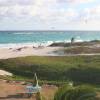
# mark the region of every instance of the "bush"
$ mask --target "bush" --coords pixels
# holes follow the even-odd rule
[[[54,100],[97,100],[96,96],[96,92],[94,88],[90,86],[81,86],[73,87],[69,86],[71,87],[65,86],[64,86],[60,88],[57,92],[54,97]]]
[[[80,56],[62,57],[36,57],[32,56],[34,57],[27,57],[15,58],[3,60],[0,60],[0,69],[3,69],[8,71],[12,73],[17,76],[17,75],[20,76],[25,77],[29,79],[33,79],[34,73],[36,73],[40,80],[53,81],[64,81],[64,82],[69,80],[74,82],[75,83],[85,83],[96,84],[100,84],[100,56]]]

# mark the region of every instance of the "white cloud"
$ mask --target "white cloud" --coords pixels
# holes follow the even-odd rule
[[[94,7],[88,8],[83,7],[81,11],[78,10],[78,8],[75,8],[71,6],[67,6],[72,4],[78,5],[82,5],[82,4],[95,2],[95,0],[0,0],[0,18],[5,20],[5,18],[12,19],[10,20],[16,19],[22,21],[20,20],[24,20],[29,19],[30,21],[34,19],[34,20],[37,19],[41,24],[44,23],[56,24],[61,23],[75,23],[89,21],[94,20],[98,20],[99,23],[100,19],[100,5],[96,6],[95,4]]]
[[[100,5],[97,5],[97,6],[90,8],[85,8],[81,14],[80,12],[81,16],[81,20],[84,20],[82,21],[86,20],[88,22],[93,20],[94,21],[98,21],[99,23],[100,19]]]
[[[37,16],[41,19],[46,20],[46,21],[50,19],[50,21],[54,19],[57,19],[55,20],[60,19],[58,20],[62,19],[61,20],[65,19],[67,22],[70,18],[70,20],[77,18],[77,16],[81,15],[79,14],[81,13],[77,12],[78,11],[72,8],[67,8],[67,9],[62,6],[62,8],[57,8],[58,4],[60,4],[60,2],[73,3],[77,4],[82,3],[86,3],[95,1],[93,0],[22,0],[24,1],[20,0],[0,0],[0,5],[3,5],[0,8],[0,15],[4,17],[4,16],[7,17],[11,16],[14,17],[30,17],[28,18],[32,17]],[[98,9],[100,8],[96,8],[91,10],[87,8],[87,11],[85,8],[84,13],[85,14],[81,16],[84,17],[84,18],[88,16],[88,17],[93,16],[93,13],[97,15],[100,11]],[[3,6],[4,5],[6,6]]]
[[[50,4],[57,3],[78,3],[76,4],[82,3],[86,3],[95,2],[95,0],[0,0],[0,6],[9,6],[17,4],[22,5],[31,5],[35,3],[35,4],[38,3],[38,4],[45,3],[46,3],[48,6],[50,2]]]
[[[10,6],[18,4],[21,5],[30,5],[34,3],[34,0],[0,0],[0,6]]]
[[[73,4],[78,4],[91,3],[96,1],[94,0],[56,0],[59,1],[61,3],[65,3],[68,4],[66,3]]]
[[[96,1],[94,0],[69,0],[73,2],[74,3],[78,3],[76,4],[81,3],[90,3]]]

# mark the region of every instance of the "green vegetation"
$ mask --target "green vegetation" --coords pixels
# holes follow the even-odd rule
[[[100,48],[98,47],[99,48],[95,47],[91,46],[93,47],[81,46],[80,46],[78,47],[66,48],[63,50],[64,54],[89,54],[96,53],[100,53]]]
[[[12,72],[14,75],[21,76],[21,77],[33,79],[34,73],[36,72],[40,80],[45,81],[56,81],[60,82],[73,81],[75,83],[87,83],[96,84],[100,84],[100,56],[80,56],[62,57],[39,57],[35,56],[33,57],[25,57],[9,59],[4,60],[0,60],[0,69],[3,69]]]
[[[96,92],[94,88],[90,86],[81,86],[73,87],[69,86],[71,87],[67,86],[64,86],[59,89],[58,90],[55,95],[54,100],[100,100],[98,99],[97,98],[96,96],[97,96]]]

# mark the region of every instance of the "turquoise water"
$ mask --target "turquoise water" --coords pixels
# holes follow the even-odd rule
[[[7,32],[7,31],[5,32],[0,32],[0,47],[9,46],[24,45],[22,44],[26,45],[25,44],[29,45],[34,44],[39,44],[41,43],[47,45],[45,44],[49,44],[53,42],[69,42],[72,37],[74,37],[77,39],[75,40],[83,41],[96,40],[100,40],[100,31],[94,31],[96,32],[92,31],[73,31],[57,32],[44,31],[28,32],[21,32],[23,31],[19,32],[17,31],[9,32],[11,31]]]

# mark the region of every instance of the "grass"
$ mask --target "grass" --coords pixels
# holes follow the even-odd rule
[[[0,60],[0,68],[11,72],[16,76],[20,76],[25,78],[28,79],[33,79],[33,76],[35,72],[36,72],[39,77],[40,80],[45,81],[61,82],[72,81],[78,84],[79,83],[84,83],[97,84],[95,85],[100,84],[100,56],[81,56],[63,57],[40,57],[35,56],[31,57],[27,57],[15,58],[3,60]],[[16,78],[21,78],[19,77],[13,77]]]

